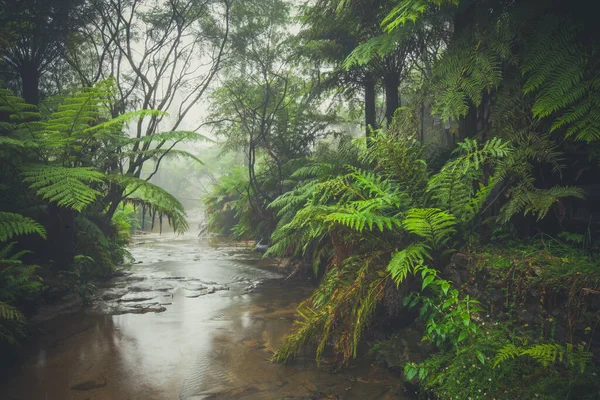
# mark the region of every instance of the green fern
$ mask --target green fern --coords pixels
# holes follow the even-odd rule
[[[491,186],[499,183],[500,175],[482,185],[484,180],[483,167],[493,168],[510,158],[514,151],[509,143],[498,138],[492,138],[480,147],[475,139],[467,139],[459,144],[454,153],[457,157],[447,162],[438,173],[432,176],[428,183],[427,192],[435,199],[438,206],[461,218],[465,212],[474,217],[476,211],[473,207],[477,205],[482,206],[485,200],[482,195],[491,191]],[[479,182],[480,187],[477,191],[473,189]],[[474,198],[478,198],[477,202],[473,202]]]
[[[551,131],[566,127],[566,137],[574,136],[578,140],[589,142],[600,140],[600,78],[597,61],[593,54],[597,49],[590,51],[577,40],[577,28],[572,24],[564,24],[553,17],[544,20],[527,40],[521,70],[526,79],[523,89],[525,93],[535,93],[535,101],[532,108],[533,116],[539,119],[546,117],[554,116]]]
[[[23,235],[36,234],[44,238],[46,237],[46,231],[42,225],[31,219],[18,214],[4,212],[0,212],[0,242],[4,242],[12,239],[13,237]]]
[[[30,184],[30,188],[36,190],[37,194],[51,202],[56,203],[58,206],[70,208],[79,211],[94,203],[101,193],[88,185],[93,184],[99,184],[104,182],[105,176],[103,173],[96,171],[91,168],[67,168],[59,166],[47,165],[29,165],[23,169],[24,181]]]
[[[439,250],[448,243],[455,231],[456,219],[453,215],[447,213],[439,209],[432,208],[424,209],[415,208],[408,211],[404,220],[403,226],[407,231],[423,238],[427,246],[434,250]]]
[[[4,302],[0,301],[0,320],[13,321],[22,321],[24,318],[23,314],[16,308]]]
[[[509,200],[502,208],[499,218],[500,222],[506,222],[514,215],[518,213],[522,213],[526,215],[530,213],[540,220],[546,216],[553,206],[559,203],[561,199],[568,197],[573,197],[581,199],[585,197],[585,193],[581,188],[575,187],[571,187],[555,186],[549,189],[538,189],[533,186],[531,181],[524,181],[510,189],[509,194]]]
[[[554,343],[536,344],[529,346],[524,346],[518,347],[511,343],[508,343],[497,352],[494,362],[494,368],[509,360],[519,357],[527,356],[539,363],[543,366],[547,367],[556,363],[563,363],[570,367],[577,368],[582,374],[588,365],[592,362],[592,355],[581,346],[574,346],[568,342],[565,346]]]
[[[422,266],[425,261],[432,258],[431,257],[428,250],[422,243],[413,243],[393,255],[387,267],[387,271],[391,274],[391,277],[398,287],[410,274],[414,274],[417,267]]]
[[[401,26],[405,25],[410,22],[414,23],[428,11],[434,7],[440,7],[446,5],[453,5],[455,6],[459,4],[459,0],[405,0],[398,3],[383,20],[381,24],[385,27],[385,30],[389,32],[394,30]]]
[[[142,179],[126,176],[116,176],[111,178],[112,180],[125,189],[124,202],[131,204],[137,207],[142,207],[147,213],[153,217],[158,216],[162,225],[162,218],[166,217],[174,231],[178,233],[184,233],[188,228],[185,210],[182,204],[172,195],[163,189]]]

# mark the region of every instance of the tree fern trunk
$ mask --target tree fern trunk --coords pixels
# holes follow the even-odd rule
[[[364,85],[365,91],[365,121],[366,137],[369,137],[371,134],[371,129],[377,129],[376,116],[376,98],[375,81],[369,74],[365,79]]]
[[[52,203],[48,205],[48,210],[50,219],[50,223],[48,231],[48,254],[50,259],[54,261],[54,268],[57,270],[65,270],[71,265],[76,254],[76,238],[75,219],[77,212],[69,208],[59,207]]]
[[[24,100],[29,104],[38,105],[40,101],[40,93],[39,88],[40,74],[37,65],[33,62],[25,62],[21,69],[21,75],[23,95]]]
[[[399,106],[399,77],[397,73],[390,73],[384,80],[385,84],[386,104],[386,117],[387,127],[391,126],[395,112]]]

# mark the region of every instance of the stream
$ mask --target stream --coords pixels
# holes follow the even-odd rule
[[[309,295],[312,289],[309,283],[294,279],[285,280],[274,263],[261,260],[259,254],[222,239],[201,239],[192,234],[181,236],[151,233],[135,237],[130,250],[136,261],[127,273],[99,287],[91,306],[73,313],[60,315],[40,323],[40,334],[33,337],[22,359],[0,382],[0,396],[3,400],[64,399],[322,399],[405,399],[400,379],[384,368],[363,362],[337,373],[328,362],[317,367],[310,352],[287,365],[273,364],[268,360],[291,329],[297,304]]]

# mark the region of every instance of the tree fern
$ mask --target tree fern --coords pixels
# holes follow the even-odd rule
[[[51,202],[55,203],[59,206],[81,211],[88,206],[96,201],[97,197],[102,193],[89,186],[92,184],[99,184],[105,181],[105,174],[86,167],[76,168],[67,168],[59,166],[49,165],[29,165],[23,169],[24,181],[30,184],[30,188],[36,190],[37,194]]]
[[[400,285],[409,275],[414,273],[416,268],[422,265],[427,260],[431,258],[429,251],[423,243],[414,243],[409,245],[401,251],[398,252],[393,255],[387,267],[387,269],[396,285]]]
[[[554,17],[543,20],[527,39],[521,70],[526,79],[523,89],[525,93],[535,93],[535,101],[532,108],[533,116],[540,119],[545,117],[554,116],[551,131],[566,127],[565,135],[588,142],[600,140],[600,77],[597,59],[594,54],[598,49],[589,49],[577,40],[577,27],[573,24],[563,24]]]
[[[172,195],[163,189],[142,179],[125,176],[116,176],[110,178],[125,189],[125,202],[141,207],[152,216],[158,216],[161,221],[163,217],[166,217],[174,231],[178,233],[184,233],[188,228],[185,210],[182,204]]]
[[[410,22],[415,22],[424,14],[433,7],[440,7],[446,5],[453,5],[455,6],[459,4],[459,0],[405,0],[399,2],[389,13],[383,20],[382,24],[387,31],[392,31]]]
[[[427,246],[434,250],[440,250],[451,239],[452,235],[455,231],[456,219],[453,215],[438,209],[433,208],[423,209],[415,208],[408,211],[404,220],[403,225],[406,230],[424,239]]]
[[[10,240],[16,236],[34,234],[36,234],[45,238],[46,236],[46,231],[42,225],[31,219],[18,214],[4,212],[0,212],[0,242],[4,242]]]
[[[475,139],[467,139],[459,144],[454,153],[457,157],[447,162],[438,173],[432,176],[429,180],[427,190],[439,207],[461,218],[467,207],[472,208],[468,213],[473,214],[473,206],[472,199],[490,191],[490,184],[497,185],[499,177],[493,181],[482,184],[484,179],[483,172],[484,167],[493,168],[503,162],[511,156],[513,149],[509,143],[498,138],[494,138],[479,146]],[[474,190],[475,185],[480,185],[478,191]],[[480,198],[478,204],[482,205],[484,200]]]

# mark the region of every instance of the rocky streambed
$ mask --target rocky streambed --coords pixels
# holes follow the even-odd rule
[[[316,399],[321,398],[354,399],[403,399],[403,387],[398,378],[385,369],[358,361],[356,366],[339,373],[325,362],[318,368],[309,353],[288,365],[272,364],[269,359],[291,329],[297,304],[309,295],[312,289],[308,282],[286,280],[273,263],[261,260],[259,255],[235,243],[184,236],[150,234],[138,237],[130,250],[136,261],[125,273],[99,286],[90,305],[82,310],[48,319],[40,324],[40,334],[33,338],[21,362],[0,380],[1,399]]]

